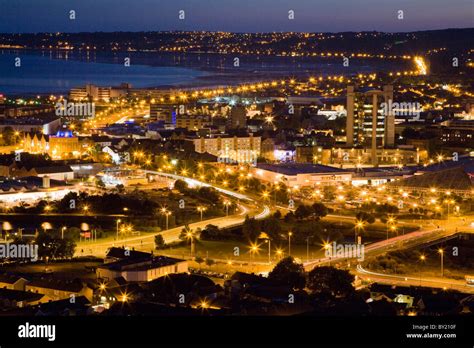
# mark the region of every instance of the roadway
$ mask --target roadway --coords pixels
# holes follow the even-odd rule
[[[433,224],[422,226],[421,230],[400,235],[364,246],[364,258],[377,256],[391,251],[405,249],[427,244],[454,234],[460,231],[474,233],[473,229],[464,219],[458,218],[449,220],[440,227]],[[246,215],[253,216],[259,220],[270,215],[271,211],[268,205],[264,205],[262,211],[258,212],[255,208],[250,208],[257,202],[248,195],[231,191],[194,179],[175,174],[146,170],[145,173],[183,180],[191,187],[202,186],[215,188],[219,193],[238,199],[241,213],[193,223],[189,225],[191,229],[205,228],[209,223],[222,228],[237,226],[243,223]],[[174,228],[144,236],[132,237],[117,241],[113,240],[91,244],[84,241],[76,250],[76,255],[89,255],[104,256],[108,248],[115,246],[125,246],[137,250],[150,251],[154,250],[154,237],[160,233],[167,244],[179,240],[179,236],[184,226]],[[442,288],[450,287],[469,292],[473,289],[463,285],[461,281],[433,278],[418,278],[409,276],[405,277],[393,275],[377,273],[366,270],[357,262],[352,262],[352,272],[362,279],[395,285],[400,284],[423,285]],[[315,267],[333,262],[353,261],[356,259],[327,257],[309,261],[303,264],[306,271],[310,271]],[[355,217],[342,216],[331,214],[327,218],[354,220]],[[277,206],[277,208],[288,209],[285,207]],[[239,203],[245,200],[245,204]]]
[[[103,257],[109,248],[115,246],[122,246],[137,250],[146,251],[153,251],[155,247],[154,237],[158,235],[162,235],[166,244],[179,241],[179,237],[184,225],[154,233],[148,233],[144,235],[129,237],[117,240],[113,239],[98,242],[90,241],[81,242],[77,244],[75,256],[92,256]],[[237,214],[221,217],[209,219],[189,224],[189,226],[192,230],[203,229],[210,224],[214,225],[220,228],[227,228],[237,226],[243,224],[246,215],[252,216],[258,219],[264,218],[270,214],[270,208],[264,205],[260,210],[247,204],[239,204],[239,208],[240,212]]]
[[[474,293],[474,286],[468,286],[465,280],[454,279],[438,277],[426,277],[416,276],[416,273],[404,276],[388,274],[370,271],[364,268],[359,264],[356,268],[357,276],[361,279],[366,281],[400,286],[421,286],[457,290],[466,293]]]

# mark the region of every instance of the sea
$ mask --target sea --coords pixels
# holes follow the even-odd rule
[[[226,54],[200,53],[119,52],[74,51],[54,50],[22,50],[0,49],[0,93],[9,96],[19,96],[57,94],[67,93],[71,88],[83,86],[88,83],[100,86],[115,86],[125,82],[136,88],[154,87],[159,88],[228,85],[284,77],[315,76],[366,73],[393,69],[404,62],[372,60],[352,60],[349,67],[344,67],[339,59],[312,57],[246,56],[238,57]],[[239,59],[237,66],[235,57]]]

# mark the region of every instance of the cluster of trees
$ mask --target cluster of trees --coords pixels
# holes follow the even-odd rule
[[[68,259],[73,257],[76,249],[76,244],[72,238],[65,236],[63,239],[57,232],[51,231],[47,233],[43,231],[37,233],[37,235],[35,239],[31,241],[31,244],[39,246],[37,250],[38,254],[37,256],[39,260],[47,260]],[[12,243],[13,244],[22,245],[29,244],[20,238],[16,238]]]
[[[294,213],[290,213],[288,214],[293,214],[294,217],[299,220],[310,219],[314,220],[318,220],[327,215],[329,211],[327,207],[324,204],[317,202],[312,205],[311,206],[302,204],[298,206]]]
[[[355,290],[352,284],[354,281],[354,277],[348,270],[342,270],[332,267],[316,267],[308,273],[305,272],[302,264],[296,262],[293,257],[289,256],[281,260],[273,269],[269,274],[268,278],[277,284],[286,285],[295,290],[301,290],[305,288],[309,289],[312,294],[329,296],[335,298],[340,298],[347,297],[353,294]]]
[[[381,214],[396,214],[399,212],[399,208],[395,205],[387,203],[381,204],[377,204],[372,202],[370,203],[365,203],[361,205],[361,210],[374,213]]]
[[[204,240],[212,240],[216,241],[223,240],[237,240],[242,239],[242,235],[238,229],[221,229],[215,225],[209,224],[202,230],[200,234],[200,238]]]
[[[68,192],[61,200],[50,202],[43,200],[39,201],[36,205],[32,206],[21,204],[13,208],[13,211],[17,213],[27,213],[36,214],[45,212],[47,205],[51,212],[62,213],[76,213],[82,211],[83,208],[87,206],[89,212],[96,214],[122,214],[125,206],[131,215],[152,215],[158,207],[157,203],[143,196],[133,194],[123,195],[116,193],[106,193],[99,195],[90,195],[85,192],[78,193],[74,192]]]
[[[373,224],[376,220],[375,216],[373,214],[362,211],[356,214],[356,218],[357,220],[371,224]]]
[[[57,259],[72,258],[74,254],[76,247],[76,243],[70,238],[66,237],[63,239],[58,235],[53,234],[44,232],[39,232],[34,242],[38,245],[38,255],[40,259]]]
[[[16,144],[19,138],[19,136],[14,130],[12,127],[6,127],[2,130],[1,135],[1,136],[4,145],[8,146]]]
[[[186,182],[182,180],[176,180],[174,187],[177,190],[181,193],[191,197],[210,204],[211,205],[220,204],[220,197],[218,192],[214,188],[210,187],[204,187],[204,186],[196,188],[190,188]]]

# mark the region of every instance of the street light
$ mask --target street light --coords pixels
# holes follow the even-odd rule
[[[258,245],[253,243],[251,243],[250,248],[250,252],[251,258],[255,256],[255,252],[256,254],[259,250]]]
[[[198,206],[197,209],[200,213],[200,219],[202,222],[203,218],[203,213],[206,209],[206,208],[202,206]]]
[[[420,261],[423,262],[426,260],[426,256],[422,254],[420,257]],[[419,271],[420,279],[420,287],[421,285],[421,281],[422,283],[421,276],[421,264],[420,267]]]
[[[325,250],[325,256],[328,257],[329,257],[329,267],[331,264],[332,253],[327,251],[329,250],[333,251],[331,249],[331,244],[329,242],[325,242],[323,245],[323,249]],[[326,255],[330,254],[329,255],[329,256]]]
[[[356,228],[354,229],[355,233],[355,242],[357,245],[357,231],[359,230],[360,233],[360,230],[364,228],[364,222],[362,221],[356,221],[356,225],[355,226]]]
[[[444,277],[444,251],[441,247],[440,249],[439,247],[438,252],[440,254],[441,262],[441,277]]]
[[[193,256],[195,251],[194,238],[194,233],[190,230],[188,230],[186,234],[186,237],[191,240],[190,246],[191,256]]]
[[[395,223],[395,219],[393,217],[389,217],[387,220],[386,227],[386,238],[388,241],[389,230],[389,225],[391,225],[393,226],[390,226],[390,230],[391,228],[393,231],[395,226],[393,224]]]
[[[450,208],[450,204],[454,203],[455,201],[451,199],[452,200],[447,199],[447,200],[444,201],[447,203],[447,219],[449,222],[449,214]]]
[[[283,251],[281,249],[277,249],[276,252],[279,258],[280,260],[283,254]]]
[[[226,209],[226,216],[228,216],[228,211],[229,207],[231,204],[231,202],[227,200],[222,203],[225,205]]]
[[[168,217],[169,219],[169,215],[171,215],[171,212],[166,209],[167,208],[162,208],[161,211],[162,214],[165,215],[166,219],[166,230],[168,230],[169,226],[168,221],[169,223]]]
[[[117,219],[116,224],[116,236],[117,234],[116,238],[118,241],[119,237],[119,225],[121,221],[121,219]]]
[[[65,226],[63,226],[61,230],[61,238],[64,239],[64,231],[68,228]]]

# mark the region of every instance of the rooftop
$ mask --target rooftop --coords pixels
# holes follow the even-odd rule
[[[289,164],[275,164],[259,163],[256,168],[274,172],[286,175],[309,174],[316,174],[323,173],[321,174],[344,173],[351,173],[351,171],[346,170],[328,166],[317,164],[308,164],[310,163],[297,164],[293,163]]]

